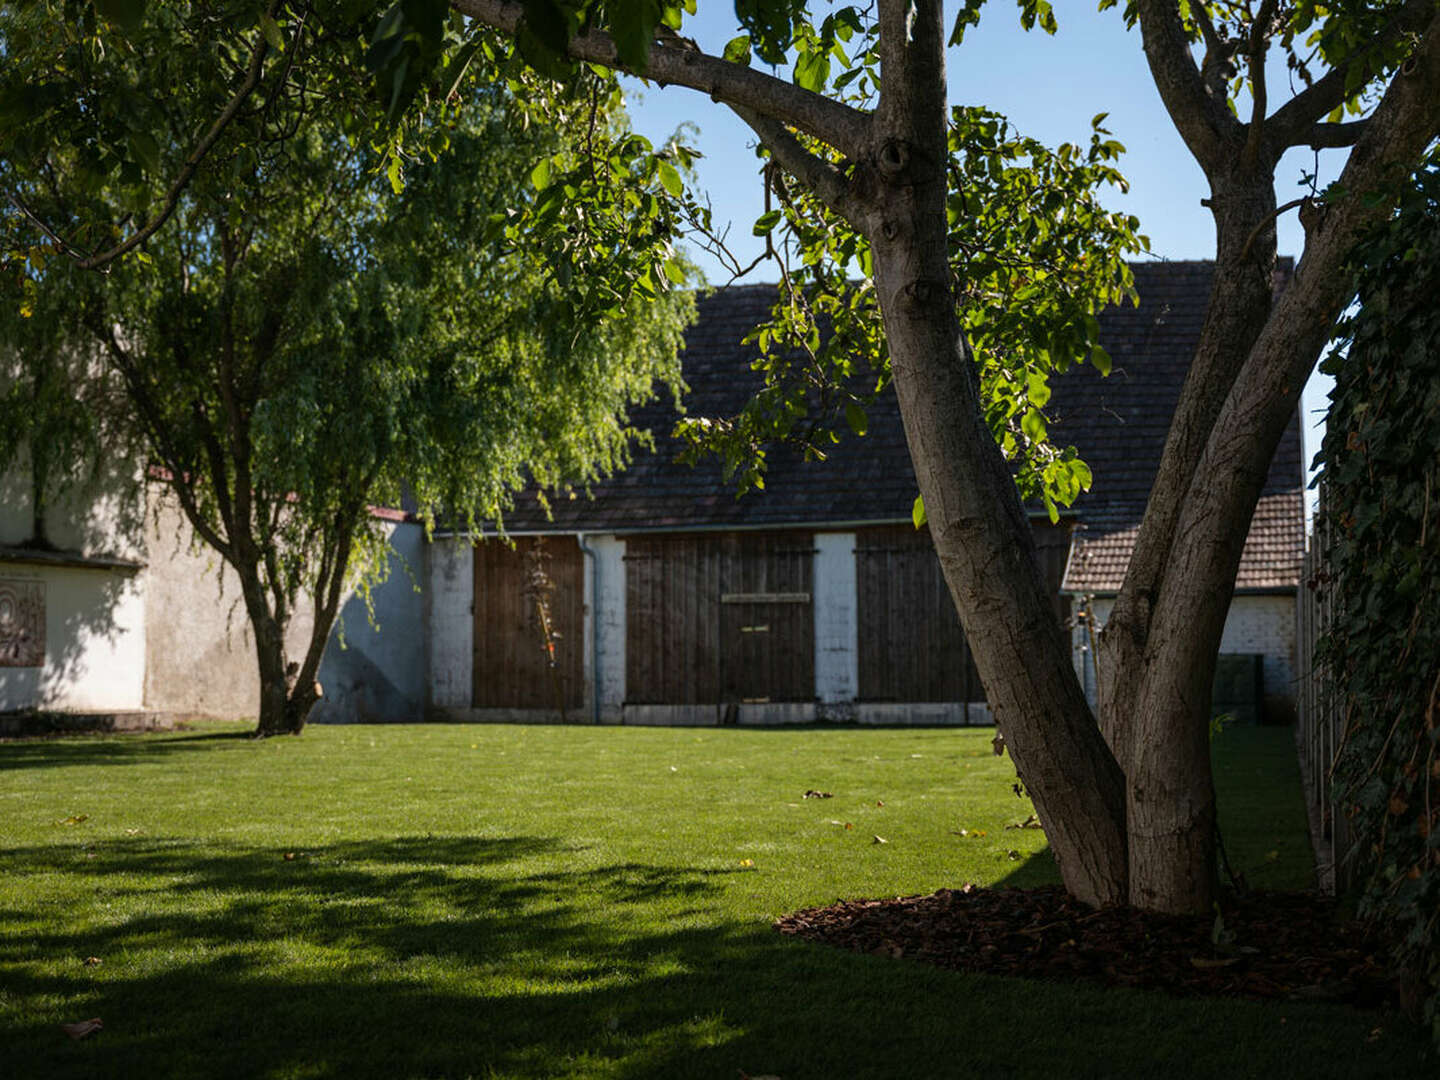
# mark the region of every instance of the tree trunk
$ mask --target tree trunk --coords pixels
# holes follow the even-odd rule
[[[878,186],[870,229],[876,283],[907,440],[940,560],[994,714],[1048,836],[1064,881],[1074,896],[1093,904],[1123,902],[1127,892],[1123,777],[1084,699],[1042,578],[1031,532],[1007,465],[982,419],[975,373],[956,318],[946,243],[946,133],[941,4],[922,0],[913,7],[887,0],[880,16],[897,24],[882,32],[884,80],[888,95],[881,101],[869,180]]]
[[[1236,378],[1271,312],[1275,248],[1273,181],[1267,171],[1241,170],[1212,180],[1212,204],[1217,224],[1217,258],[1205,323],[1176,408],[1121,593],[1100,637],[1099,713],[1102,730],[1127,775],[1130,903],[1152,910],[1203,914],[1212,908],[1216,884],[1216,815],[1209,746],[1212,680],[1233,581],[1218,582],[1169,561],[1179,517],[1190,494],[1206,444]],[[1152,632],[1157,615],[1171,608],[1191,613],[1162,637]],[[1204,592],[1209,619],[1198,618],[1197,592]],[[1238,525],[1231,542],[1242,547],[1246,529]]]

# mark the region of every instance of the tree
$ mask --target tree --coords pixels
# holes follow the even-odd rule
[[[1161,910],[1208,911],[1214,884],[1214,802],[1207,753],[1209,686],[1241,548],[1271,455],[1350,288],[1342,258],[1360,229],[1382,215],[1440,127],[1440,13],[1435,0],[1200,2],[1129,0],[1124,13],[1139,28],[1157,89],[1212,185],[1219,263],[1205,331],[1182,396],[1124,588],[1101,643],[1102,690],[1098,727],[1074,676],[1065,642],[1054,626],[1003,441],[1010,432],[985,401],[973,349],[987,328],[955,304],[953,223],[976,215],[968,172],[951,167],[953,121],[945,97],[946,30],[940,0],[880,0],[866,9],[839,8],[816,24],[799,0],[738,0],[737,15],[746,32],[717,57],[679,35],[692,0],[595,3],[591,0],[450,0],[476,27],[459,33],[438,0],[407,0],[390,8],[372,34],[368,60],[394,116],[457,57],[483,55],[506,78],[517,78],[517,55],[547,76],[573,85],[617,68],[704,93],[737,113],[756,132],[787,192],[802,192],[854,241],[836,240],[832,263],[862,262],[873,302],[850,320],[857,334],[883,340],[933,538],[991,704],[1072,893],[1090,902],[1126,901]],[[1285,148],[1298,145],[1351,147],[1339,184],[1303,205],[1309,240],[1295,280],[1275,297],[1274,169]],[[1273,109],[1264,64],[1273,47],[1285,53],[1304,88]],[[1084,477],[1062,457],[1040,464],[1040,481],[1062,494]],[[574,214],[583,213],[596,193],[543,183]],[[1055,29],[1048,0],[1019,0],[1024,22]],[[957,44],[980,14],[981,0],[966,0],[948,38]],[[751,67],[752,58],[794,65],[790,82]],[[265,17],[292,27],[313,9],[276,8]],[[1361,109],[1363,119],[1340,122],[1345,109]],[[817,220],[807,208],[790,225]],[[1248,92],[1248,120],[1235,110]]]
[[[738,3],[737,14],[750,35],[718,57],[704,54],[669,28],[683,25],[678,4],[598,8],[556,0],[454,0],[451,6],[492,27],[589,62],[630,68],[660,82],[701,90],[734,110],[756,132],[777,166],[866,241],[892,373],[932,534],[989,699],[1072,892],[1091,902],[1124,900],[1161,911],[1208,911],[1214,886],[1214,800],[1207,746],[1210,684],[1240,554],[1271,455],[1351,288],[1343,258],[1360,230],[1382,216],[1440,128],[1440,7],[1432,0],[1340,4],[1130,1],[1124,16],[1139,27],[1154,81],[1177,128],[1210,180],[1217,231],[1217,270],[1205,330],[1181,398],[1126,580],[1101,642],[1102,689],[1098,730],[1052,623],[1009,467],[985,421],[950,277],[943,16],[939,0],[876,0],[873,21],[852,8],[843,17],[865,35],[852,60],[836,49],[839,12],[815,26],[798,3]],[[1283,151],[1294,146],[1352,147],[1338,185],[1304,203],[1308,245],[1294,281],[1275,297],[1275,169]],[[1273,46],[1285,52],[1304,88],[1274,109],[1264,64]],[[773,63],[795,52],[793,83],[748,67],[751,48]],[[1053,29],[1054,15],[1045,0],[1021,0],[1022,19]],[[980,2],[963,4],[951,40],[979,17]],[[1233,108],[1244,90],[1252,105],[1245,120]],[[1368,107],[1368,116],[1346,123],[1339,116]],[[862,102],[843,101],[852,81]]]
[[[329,96],[314,105],[277,82],[279,104],[236,119],[227,148],[199,165],[170,210],[169,221],[100,277],[61,257],[48,263],[35,290],[82,326],[91,351],[123,379],[135,430],[194,531],[235,572],[255,640],[261,693],[258,734],[299,733],[319,691],[315,679],[347,584],[383,564],[384,537],[368,508],[410,500],[429,524],[439,514],[471,526],[501,517],[510,494],[532,479],[547,487],[583,483],[624,463],[632,435],[625,408],[679,377],[675,357],[692,300],[676,290],[641,304],[634,284],[653,264],[635,261],[627,241],[638,229],[665,238],[665,222],[642,213],[614,216],[615,233],[598,214],[586,248],[571,246],[575,263],[607,283],[605,290],[566,289],[539,254],[505,240],[505,228],[538,209],[522,188],[537,157],[561,158],[580,141],[628,142],[615,121],[618,93],[557,94],[547,103],[573,121],[552,130],[530,124],[504,84],[456,89],[434,123],[446,153],[432,163],[413,162],[399,192],[384,175],[388,146],[374,147]],[[618,163],[639,163],[618,193],[641,203],[660,182],[653,158],[624,144],[614,151]],[[305,595],[313,607],[313,629],[301,655],[287,654],[286,629]],[[155,140],[159,157],[184,154],[189,113],[181,109]],[[122,185],[87,192],[65,176],[55,190],[123,206]],[[39,188],[23,201],[58,215],[64,200]],[[47,321],[32,328],[42,334],[64,324]]]

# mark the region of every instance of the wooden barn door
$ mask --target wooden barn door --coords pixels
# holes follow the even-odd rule
[[[574,537],[529,537],[517,539],[513,548],[493,539],[475,546],[473,707],[560,710],[581,710],[584,700],[584,643],[583,556]],[[537,567],[543,567],[553,587],[548,591],[548,613],[555,663],[551,666],[543,623],[532,581]]]
[[[720,597],[722,656],[722,702],[793,702],[814,700],[813,536],[808,533],[740,533],[729,536]]]
[[[865,528],[856,533],[856,562],[859,633],[859,692],[862,700],[878,702],[984,702],[984,693],[927,529],[900,525]],[[1055,601],[1057,621],[1063,622],[1069,612],[1058,592],[1069,551],[1069,526],[1036,525],[1035,532],[1041,567]]]
[[[768,532],[627,537],[627,702],[634,704],[673,705],[812,700],[814,696],[813,537],[810,533]]]
[[[859,695],[862,700],[876,702],[953,702],[982,701],[985,697],[927,530],[905,525],[864,528],[856,533],[856,566],[859,631]]]

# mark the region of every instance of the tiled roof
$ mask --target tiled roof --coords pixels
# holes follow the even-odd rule
[[[717,460],[691,467],[675,461],[681,446],[668,436],[678,416],[667,397],[632,411],[632,423],[655,434],[656,451],[639,451],[629,469],[593,486],[593,497],[551,498],[551,519],[528,492],[505,519],[508,531],[594,532],[835,524],[908,520],[917,489],[893,390],[870,410],[868,433],[861,439],[846,433],[824,463],[806,462],[785,446],[769,450],[765,489],[737,499]],[[1101,379],[1092,367],[1080,366],[1052,380],[1053,397],[1046,410],[1055,442],[1075,445],[1094,472],[1094,486],[1073,507],[1084,527],[1070,574],[1085,592],[1116,588],[1156,470],[1168,425],[1203,320],[1213,268],[1209,262],[1138,263],[1134,268],[1141,306],[1108,310],[1100,319],[1102,339],[1114,362],[1111,376]],[[725,289],[698,300],[698,319],[687,334],[682,373],[691,390],[684,403],[691,416],[734,415],[760,384],[748,367],[755,351],[739,342],[767,314],[776,292],[773,284]],[[1239,588],[1295,586],[1303,540],[1300,492],[1302,474],[1298,424],[1292,421],[1279,447],[1244,557]]]

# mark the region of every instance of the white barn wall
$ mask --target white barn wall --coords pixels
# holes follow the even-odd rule
[[[428,645],[428,705],[438,709],[470,709],[473,700],[474,636],[474,551],[467,538],[450,536],[439,538],[428,544],[426,555],[426,634]]]
[[[856,558],[856,535],[852,532],[816,533],[813,572],[813,601],[816,696],[822,705],[853,704],[858,694],[858,612]]]
[[[627,602],[626,598],[625,541],[612,535],[587,535],[582,538],[583,544],[594,552],[594,557],[585,556],[585,666],[588,688],[587,699],[593,712],[594,695],[599,695],[599,719],[604,723],[619,723],[625,719]]]
[[[1266,697],[1282,698],[1294,702],[1295,691],[1297,614],[1296,599],[1293,594],[1240,594],[1233,598],[1218,651],[1223,654],[1262,654]],[[1072,631],[1072,653],[1077,673],[1081,678],[1091,705],[1095,706],[1095,677],[1086,627],[1077,625]],[[1114,598],[1096,598],[1092,603],[1097,632],[1107,622],[1114,605]]]

